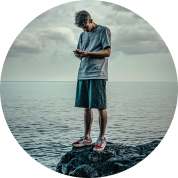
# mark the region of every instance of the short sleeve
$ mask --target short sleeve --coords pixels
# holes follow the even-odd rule
[[[109,28],[106,27],[103,31],[102,36],[102,40],[101,38],[102,42],[103,49],[108,46],[111,48],[111,33],[109,29]]]
[[[78,48],[81,52],[81,45],[82,39],[81,38],[82,34],[81,33],[78,41],[77,50]]]

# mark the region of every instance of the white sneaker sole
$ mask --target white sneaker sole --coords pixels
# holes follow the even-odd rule
[[[84,144],[81,143],[79,144],[71,144],[75,147],[81,147],[87,145],[92,145],[92,143],[82,143]]]

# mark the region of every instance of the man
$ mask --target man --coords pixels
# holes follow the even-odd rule
[[[75,25],[85,30],[80,35],[76,51],[77,51],[81,54],[74,53],[76,57],[81,60],[79,69],[78,74],[78,79],[77,83],[76,94],[75,107],[80,107],[84,108],[84,120],[85,132],[84,136],[77,141],[73,143],[73,146],[79,147],[92,144],[92,140],[90,136],[91,127],[93,120],[93,115],[92,108],[97,108],[99,113],[99,121],[100,133],[93,150],[96,151],[101,151],[105,149],[106,143],[106,139],[104,136],[107,122],[106,101],[106,81],[108,81],[108,57],[110,56],[111,48],[111,35],[110,30],[106,27],[97,24],[92,21],[90,14],[86,11],[80,11],[75,14]]]

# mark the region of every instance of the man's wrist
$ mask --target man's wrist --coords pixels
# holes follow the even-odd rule
[[[107,53],[106,55],[106,52],[103,50],[95,52],[87,52],[87,56],[96,57],[109,57]]]

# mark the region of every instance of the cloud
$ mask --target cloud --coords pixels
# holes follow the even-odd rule
[[[78,2],[67,3],[53,8],[43,13],[37,17],[30,23],[26,27],[15,40],[7,56],[8,57],[13,57],[20,56],[23,54],[37,54],[39,57],[45,54],[46,55],[51,56],[51,58],[62,59],[60,52],[65,53],[70,49],[74,49],[77,45],[78,39],[80,34],[82,30],[74,25],[74,14],[78,11],[84,9],[89,12],[96,23],[101,25],[106,26],[111,29],[111,35],[112,49],[116,49],[111,52],[115,53],[120,52],[129,55],[135,54],[162,53],[168,53],[169,51],[163,40],[150,24],[149,24],[141,17],[135,13],[121,6],[103,1],[91,3],[87,1],[76,1]],[[94,11],[94,9],[98,8],[98,11]],[[70,56],[66,57],[70,59]],[[53,51],[58,51],[56,53]],[[51,54],[55,54],[54,56]]]

